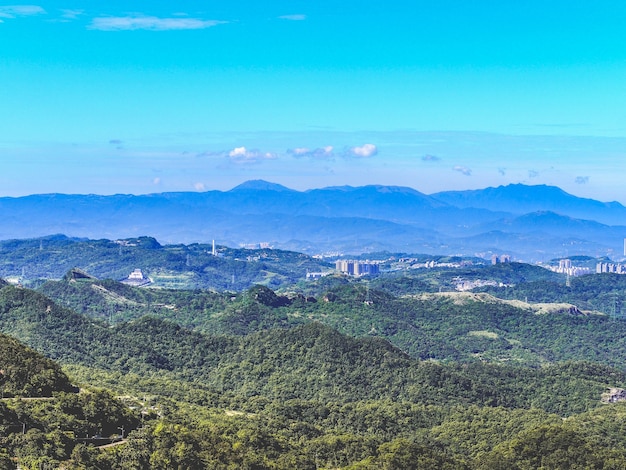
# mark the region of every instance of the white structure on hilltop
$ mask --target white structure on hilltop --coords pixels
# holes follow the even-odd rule
[[[129,280],[143,280],[145,279],[141,269],[135,269],[128,277]]]
[[[330,274],[330,272],[307,272],[306,275],[306,279],[308,280],[312,280],[319,279],[326,276]]]
[[[144,276],[142,270],[137,268],[129,274],[128,278],[121,281],[122,283],[134,286],[141,286],[149,284],[152,282],[148,277]]]

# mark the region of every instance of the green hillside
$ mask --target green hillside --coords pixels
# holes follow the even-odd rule
[[[216,246],[217,257],[212,255],[212,244],[161,245],[152,237],[142,237],[119,240],[90,240],[70,238],[60,235],[35,239],[0,241],[0,277],[19,280],[24,284],[37,284],[43,279],[60,279],[71,269],[76,267],[98,278],[119,280],[127,278],[132,271],[138,268],[153,281],[153,286],[183,289],[205,288],[236,291],[245,289],[256,283],[266,284],[274,288],[295,283],[305,277],[308,271],[329,270],[329,265],[304,254],[281,250],[261,249],[254,250],[229,248],[224,246]]]
[[[74,386],[58,364],[9,336],[0,334],[0,441],[0,469],[13,469],[17,460],[23,468],[57,468],[60,462],[69,460],[73,452],[83,442],[98,441],[86,438],[95,435],[107,436],[119,433],[120,427],[130,430],[138,428],[139,419],[132,411],[106,391],[82,389],[78,394],[78,388]]]
[[[75,390],[68,378],[57,364],[32,349],[25,346],[7,335],[0,334],[0,391],[3,398],[14,397],[50,397],[53,392],[69,392]]]
[[[397,399],[436,404],[444,400],[453,403],[475,403],[510,406],[527,406],[540,399],[543,387],[540,383],[560,374],[559,369],[527,369],[476,363],[460,368],[453,364],[447,365],[416,361],[380,338],[351,339],[320,323],[311,323],[294,328],[273,330],[237,337],[204,335],[152,317],[148,317],[111,327],[58,307],[40,294],[28,290],[7,287],[0,291],[0,298],[5,306],[0,327],[65,363],[200,384],[208,391],[206,399],[233,400],[237,403],[251,396],[260,395],[272,400],[299,399],[332,400],[373,399]],[[597,400],[607,386],[618,386],[624,381],[620,374],[595,365],[598,373],[578,375],[575,367],[563,378],[578,383],[580,399],[575,405],[567,404],[568,398],[555,397],[556,402],[545,409],[563,411],[570,408],[584,410]],[[518,383],[511,382],[506,375],[512,375]]]
[[[0,329],[61,363],[74,383],[109,390],[82,394],[53,392],[54,401],[7,402],[3,412],[4,451],[0,451],[0,468],[14,468],[16,457],[24,468],[60,465],[67,469],[238,468],[262,469],[497,468],[623,468],[626,464],[626,404],[606,402],[626,388],[624,341],[626,323],[564,304],[538,305],[499,299],[485,294],[417,291],[410,296],[399,296],[390,289],[340,278],[322,280],[310,293],[280,293],[259,285],[239,294],[135,288],[112,281],[67,279],[42,284],[39,292],[6,285],[0,288]],[[103,450],[69,437],[69,432],[87,435],[119,432],[123,426],[128,435],[123,443]],[[513,270],[502,275],[524,277],[542,272]],[[28,422],[29,430],[23,438],[18,422]],[[134,412],[113,398],[122,395]]]
[[[241,294],[223,294],[204,291],[155,290],[133,288],[111,281],[92,281],[78,282],[56,281],[42,285],[40,291],[69,308],[113,324],[140,318],[145,315],[166,319],[196,331],[214,334],[241,335],[276,328],[286,328],[315,321],[325,324],[351,336],[372,336],[384,338],[414,358],[444,361],[484,361],[536,366],[560,361],[577,360],[591,360],[619,367],[626,367],[626,322],[596,312],[581,310],[576,304],[556,303],[552,305],[540,305],[502,300],[483,294],[450,292],[396,296],[361,283],[341,282],[316,297],[293,293],[280,295],[263,286],[257,286]],[[586,276],[594,281],[593,290],[598,298],[611,298],[623,279],[606,278],[615,282],[599,283],[594,280],[602,277]],[[557,301],[556,295],[550,293],[552,301]]]
[[[583,309],[600,311],[608,315],[614,315],[618,317],[626,317],[626,276],[613,273],[603,273],[575,277],[570,280],[569,285],[563,282],[552,282],[544,280],[537,280],[532,282],[520,283],[505,288],[493,287],[487,287],[476,290],[490,293],[501,298],[524,300],[532,302],[566,302],[574,304]]]

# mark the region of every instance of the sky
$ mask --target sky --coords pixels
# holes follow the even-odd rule
[[[622,1],[541,0],[407,1],[374,2],[346,0],[187,1],[110,1],[0,3],[0,197],[41,193],[139,194],[172,191],[226,190],[250,179],[262,179],[300,190],[327,186],[376,184],[408,186],[428,194],[440,191],[474,189],[517,183],[554,185],[578,196],[626,203],[626,3]]]

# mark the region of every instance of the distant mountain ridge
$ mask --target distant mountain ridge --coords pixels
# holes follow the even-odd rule
[[[583,250],[575,253],[597,256],[612,256],[621,254],[626,231],[626,207],[616,202],[606,203],[574,196],[556,187],[542,185],[532,186],[518,184],[470,191],[450,191],[428,195],[408,187],[376,185],[331,187],[298,191],[262,180],[252,180],[226,191],[158,193],[143,195],[114,195],[110,196],[50,194],[0,199],[0,239],[32,238],[60,233],[75,237],[116,239],[149,235],[164,243],[209,242],[214,239],[227,246],[265,242],[273,246],[312,254],[326,251],[354,253],[383,250],[422,253],[489,256],[493,253],[505,252],[529,261],[550,256],[563,256],[575,249]],[[488,235],[501,232],[503,237]]]
[[[495,211],[510,212],[516,214],[522,214],[539,211],[550,211],[577,218],[597,221],[609,225],[626,225],[626,207],[617,202],[602,202],[591,199],[577,197],[570,194],[557,187],[544,185],[535,185],[512,184],[505,186],[491,187],[480,190],[454,191],[439,192],[430,196],[451,205],[462,208],[474,207]]]

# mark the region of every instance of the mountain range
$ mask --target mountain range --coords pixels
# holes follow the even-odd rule
[[[344,186],[298,191],[270,182],[257,180],[246,182],[228,191],[162,193],[143,195],[82,195],[46,194],[12,198],[0,198],[0,215],[3,221],[0,231],[0,239],[29,238],[61,233],[69,236],[112,239],[150,235],[165,243],[217,242],[230,246],[265,242],[275,247],[314,254],[325,252],[361,253],[378,251],[489,256],[495,253],[507,253],[518,259],[534,261],[578,254],[615,257],[621,256],[626,235],[626,207],[617,202],[608,203],[577,197],[553,186],[517,184],[469,191],[449,191],[428,195],[407,187],[373,185],[358,187]]]

